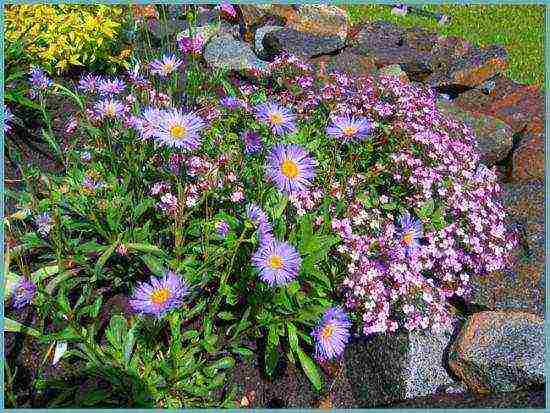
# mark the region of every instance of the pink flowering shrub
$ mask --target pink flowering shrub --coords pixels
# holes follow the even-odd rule
[[[498,198],[500,189],[494,172],[479,162],[473,132],[463,124],[445,116],[437,110],[435,93],[418,86],[404,83],[395,77],[353,79],[343,74],[331,74],[321,83],[311,68],[290,57],[283,57],[272,64],[276,75],[285,76],[286,91],[279,93],[281,101],[294,106],[304,119],[319,108],[329,109],[331,118],[346,114],[364,116],[379,125],[378,132],[370,138],[379,157],[377,161],[365,162],[360,151],[347,166],[348,180],[333,179],[330,185],[331,207],[337,214],[332,220],[332,228],[343,240],[336,250],[347,260],[347,271],[342,283],[346,306],[358,316],[364,335],[378,332],[393,331],[402,326],[409,330],[420,329],[444,330],[451,327],[452,317],[449,312],[448,299],[454,296],[467,297],[470,292],[470,280],[504,268],[515,242],[513,234],[507,232],[504,224],[505,212]],[[420,220],[424,229],[421,244],[410,254],[405,253],[399,219],[406,210]]]

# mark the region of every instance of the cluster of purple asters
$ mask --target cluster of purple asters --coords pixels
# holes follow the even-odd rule
[[[168,312],[181,306],[185,297],[189,292],[189,288],[185,280],[179,275],[169,270],[162,278],[152,276],[149,283],[140,283],[136,288],[132,297],[129,301],[130,306],[137,312],[142,315],[148,315],[161,318]]]

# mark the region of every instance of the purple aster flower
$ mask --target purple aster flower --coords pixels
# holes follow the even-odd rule
[[[156,74],[162,77],[166,77],[170,75],[178,69],[183,63],[183,61],[177,58],[173,55],[165,55],[160,59],[156,59],[150,63],[150,69],[151,73]]]
[[[122,93],[126,87],[125,83],[119,79],[115,78],[113,79],[101,79],[97,85],[97,89],[101,95],[114,95]]]
[[[13,292],[13,299],[12,304],[15,309],[20,309],[31,303],[36,293],[37,287],[32,281],[25,277],[22,277],[19,281],[14,287]]]
[[[360,141],[365,139],[373,130],[373,123],[364,117],[358,117],[346,115],[334,119],[333,124],[326,128],[326,133],[344,142],[355,141]]]
[[[115,119],[123,115],[126,110],[124,104],[117,100],[113,99],[105,99],[98,102],[94,105],[94,111],[97,116],[101,119],[109,118],[111,119]]]
[[[12,129],[12,127],[10,123],[14,120],[14,116],[8,107],[4,105],[4,134],[8,134]]]
[[[130,83],[139,88],[143,88],[149,85],[150,82],[142,75],[139,72],[140,68],[140,64],[138,63],[132,69],[128,69],[126,73],[130,82]]]
[[[183,148],[187,150],[193,150],[198,148],[201,143],[199,132],[204,128],[205,124],[202,119],[193,113],[184,113],[180,110],[172,109],[174,110],[164,111],[160,114],[158,126],[157,130],[153,131],[152,136],[156,137],[163,144],[170,147]]]
[[[400,234],[400,241],[405,250],[407,254],[411,253],[414,249],[420,245],[419,239],[423,237],[423,234],[421,221],[413,219],[407,210],[401,217],[400,220],[401,229]]]
[[[142,121],[139,127],[140,134],[142,139],[147,139],[153,136],[156,131],[158,130],[163,111],[156,108],[151,107],[144,110],[142,116]]]
[[[29,73],[30,77],[29,77],[32,87],[38,89],[45,90],[53,85],[53,82],[47,75],[43,70],[37,67],[32,67]]]
[[[222,12],[234,19],[235,17],[236,19],[237,15],[236,11],[232,5],[227,2],[223,2],[215,8],[219,9]]]
[[[201,54],[206,39],[202,35],[197,35],[193,37],[182,36],[178,36],[178,40],[177,38],[179,48],[182,53],[196,55]]]
[[[261,137],[258,133],[253,131],[247,130],[242,134],[242,138],[244,142],[245,146],[245,154],[250,155],[260,151],[262,148],[262,144]]]
[[[221,221],[216,222],[215,227],[219,235],[223,238],[225,238],[228,234],[230,232],[230,228],[228,224],[225,220],[221,220]]]
[[[286,108],[276,103],[267,103],[256,106],[256,115],[259,121],[264,123],[271,127],[274,134],[281,135],[294,133],[297,129],[295,124],[296,118],[292,112]]]
[[[130,306],[137,312],[143,315],[151,315],[160,318],[171,310],[181,306],[184,298],[188,293],[188,287],[184,279],[172,271],[168,271],[163,278],[159,278],[152,276],[149,283],[139,283],[132,297],[129,301]]]
[[[38,233],[45,237],[48,236],[52,226],[53,222],[53,221],[50,216],[46,211],[45,213],[39,214],[34,220],[38,228]]]
[[[255,203],[252,203],[247,206],[246,211],[247,217],[252,221],[258,226],[258,237],[261,245],[269,243],[273,241],[274,239],[272,232],[272,227],[268,217],[264,210]]]
[[[98,91],[98,87],[102,79],[101,77],[96,75],[90,74],[86,74],[81,77],[79,81],[78,88],[83,91],[87,93],[94,93]]]
[[[234,110],[239,108],[244,107],[244,103],[241,99],[230,96],[228,96],[221,99],[220,102],[221,105],[230,110]]]
[[[267,215],[263,209],[255,203],[250,203],[246,208],[246,214],[249,219],[257,225],[269,223],[269,219]]]
[[[301,259],[296,249],[291,244],[274,240],[271,242],[262,244],[259,249],[252,257],[252,262],[254,266],[260,270],[260,279],[272,286],[277,286],[286,284],[294,280],[298,275],[301,263]]]
[[[93,192],[103,187],[103,182],[96,180],[93,178],[89,176],[85,176],[84,180],[83,178],[82,186],[85,190]]]
[[[306,192],[315,176],[315,167],[316,163],[302,147],[296,144],[286,145],[279,144],[274,147],[267,158],[267,176],[275,183],[279,190],[289,195],[298,192]]]
[[[315,355],[317,359],[324,360],[334,359],[343,353],[350,336],[351,323],[347,315],[342,309],[332,307],[326,310],[322,318],[312,333],[315,343]]]
[[[31,84],[31,90],[29,91],[31,100],[37,97],[39,93],[45,91],[53,85],[53,82],[47,75],[43,70],[37,67],[32,67],[29,73],[29,80]]]

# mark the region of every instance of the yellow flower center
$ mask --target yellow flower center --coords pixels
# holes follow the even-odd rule
[[[347,126],[343,128],[343,133],[348,136],[351,136],[357,133],[358,129],[356,126]]]
[[[164,64],[163,69],[162,69],[165,74],[170,74],[174,69],[174,64],[172,62],[168,62]]]
[[[294,179],[298,176],[299,172],[299,169],[297,164],[293,161],[289,159],[287,159],[282,162],[281,167],[281,171],[283,175],[290,179]]]
[[[110,117],[114,117],[116,114],[116,110],[113,103],[108,103],[105,110],[105,114]]]
[[[181,139],[185,136],[186,132],[186,129],[181,125],[173,125],[170,129],[170,135],[175,139]]]
[[[166,288],[161,288],[156,290],[152,293],[150,298],[154,305],[161,305],[165,303],[170,297],[170,291]]]
[[[321,334],[321,338],[325,340],[329,339],[333,334],[334,332],[334,327],[331,325],[327,325],[322,329]]]
[[[283,261],[281,256],[277,255],[272,255],[268,260],[268,264],[272,269],[276,269],[278,270],[283,268]]]
[[[403,243],[408,246],[409,246],[412,244],[413,240],[413,233],[409,231],[410,232],[406,232],[403,236]]]
[[[269,114],[269,118],[272,124],[278,125],[283,123],[284,120],[282,115],[280,113],[276,112]]]

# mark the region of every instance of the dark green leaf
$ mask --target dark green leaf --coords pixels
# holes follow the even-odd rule
[[[321,390],[323,383],[322,377],[320,371],[318,367],[311,358],[300,349],[297,353],[299,360],[306,375],[316,390],[319,391]]]

